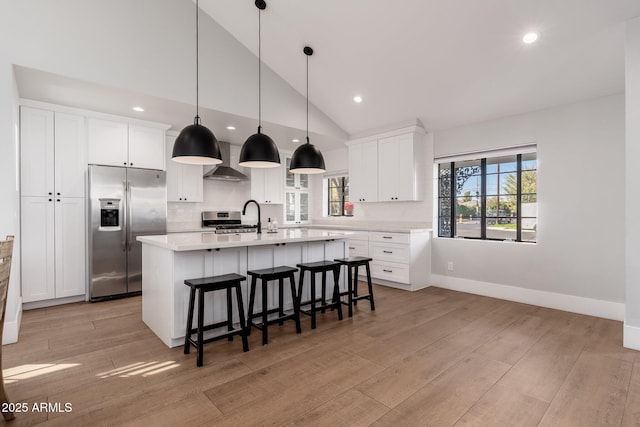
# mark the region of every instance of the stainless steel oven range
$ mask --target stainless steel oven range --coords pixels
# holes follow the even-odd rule
[[[241,211],[202,211],[202,227],[210,228],[217,234],[253,233],[257,233],[257,225],[241,224]]]

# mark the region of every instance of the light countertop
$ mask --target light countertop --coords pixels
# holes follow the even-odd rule
[[[313,229],[326,229],[340,231],[342,230],[347,231],[369,231],[378,232],[401,233],[417,233],[431,231],[431,228],[417,228],[398,225],[350,225],[310,224],[304,226]]]
[[[345,230],[286,229],[281,229],[276,233],[268,233],[264,230],[262,234],[252,233],[228,234],[217,234],[209,232],[175,233],[165,235],[147,236],[138,236],[137,240],[144,243],[176,251],[184,251],[238,247],[243,247],[274,244],[320,241],[332,239],[345,239],[356,233]]]

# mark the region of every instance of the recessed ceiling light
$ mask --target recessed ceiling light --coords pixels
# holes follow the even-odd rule
[[[526,34],[523,37],[522,41],[527,44],[530,44],[536,42],[539,38],[540,37],[539,33],[534,32],[530,32]]]
[[[139,112],[144,112],[145,110],[145,109],[139,106],[136,106],[132,108],[134,111]]]
[[[298,139],[293,139],[292,142],[297,143],[301,141]]]
[[[360,103],[364,100],[363,99],[361,96],[357,95],[356,96],[355,95],[353,99],[355,103]]]
[[[229,130],[235,130],[236,128],[237,127],[233,126],[229,125],[231,126],[226,126],[226,129]]]

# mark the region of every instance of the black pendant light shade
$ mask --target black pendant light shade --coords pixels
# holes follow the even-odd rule
[[[206,127],[197,122],[186,127],[181,131],[174,144],[172,155],[173,160],[180,163],[203,165],[213,165],[222,163],[222,158],[219,145],[217,140],[213,133]]]
[[[309,142],[308,121],[309,116],[308,85],[309,80],[308,75],[308,59],[313,53],[313,49],[307,45],[303,50],[304,53],[307,57],[307,95],[306,99],[307,103],[307,130],[306,143],[298,147],[294,152],[291,159],[289,170],[291,173],[300,174],[312,174],[323,173],[326,169],[323,155],[317,147]]]
[[[239,166],[254,168],[271,168],[280,166],[280,156],[276,145],[272,138],[267,135],[262,133],[261,120],[261,19],[260,21],[261,11],[267,7],[265,0],[255,0],[255,5],[259,10],[258,14],[259,20],[259,29],[258,33],[259,37],[258,62],[259,91],[258,96],[258,113],[259,124],[257,133],[250,136],[242,146],[239,161]]]
[[[309,143],[307,138],[307,143],[300,145],[293,153],[290,164],[290,172],[302,174],[312,174],[325,172],[326,168],[323,156],[319,149],[314,145]]]
[[[280,167],[280,156],[276,145],[272,138],[262,132],[259,126],[258,132],[250,136],[243,145],[240,152],[239,165],[244,167],[263,168]]]
[[[196,116],[194,120],[194,124],[186,126],[179,134],[174,144],[172,155],[172,160],[180,163],[202,165],[214,165],[222,163],[222,158],[218,142],[214,134],[207,128],[201,125],[198,111],[199,109],[199,90],[198,86],[199,80],[199,8],[198,1],[196,0]]]

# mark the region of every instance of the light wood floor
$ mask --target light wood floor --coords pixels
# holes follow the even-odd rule
[[[334,312],[321,315],[317,330],[310,331],[308,317],[303,316],[303,333],[297,336],[292,322],[270,328],[270,345],[261,347],[258,333],[252,333],[249,353],[242,353],[240,340],[214,342],[205,347],[205,367],[195,367],[195,354],[183,355],[181,348],[167,349],[141,321],[141,299],[135,298],[94,304],[82,303],[24,312],[19,343],[2,347],[7,392],[14,402],[41,403],[72,403],[72,413],[18,413],[14,425],[117,425],[168,426],[225,425],[410,426],[414,425],[499,426],[517,425],[570,426],[640,426],[640,353],[622,349],[622,323],[435,288],[412,293],[378,286],[375,290],[377,310],[372,313],[362,301],[353,317],[338,322]]]

